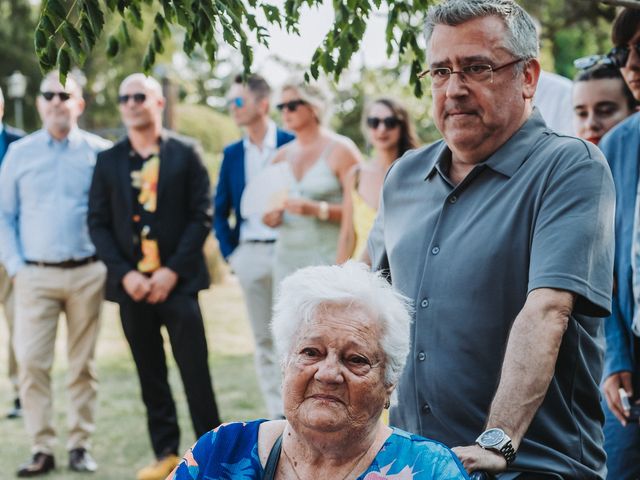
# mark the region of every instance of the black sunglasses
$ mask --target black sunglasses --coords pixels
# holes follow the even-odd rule
[[[400,124],[400,120],[397,117],[391,116],[383,118],[373,117],[368,117],[366,121],[368,127],[374,130],[378,128],[381,123],[384,125],[385,129],[390,130],[395,128]]]
[[[134,102],[138,104],[144,103],[147,97],[145,93],[136,93],[129,95],[130,94],[119,95],[118,97],[118,101],[120,104],[124,104],[128,103],[129,99],[133,99]]]
[[[633,48],[637,56],[640,56],[640,41],[630,46],[626,45],[612,48],[606,57],[610,58],[613,63],[617,68],[621,68],[625,67],[629,57],[631,48]]]
[[[65,102],[71,98],[71,94],[66,92],[60,92],[44,91],[46,92],[41,92],[41,94],[46,101],[50,101],[57,95],[59,98],[61,102]]]
[[[286,109],[291,112],[294,112],[299,106],[307,104],[308,103],[304,100],[300,99],[296,99],[288,102],[277,104],[276,107],[278,111],[282,111]]]

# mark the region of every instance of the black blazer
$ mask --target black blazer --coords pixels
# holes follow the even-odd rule
[[[4,127],[2,132],[0,135],[0,164],[1,164],[10,144],[26,135],[24,131],[10,126],[4,123]]]
[[[203,244],[211,228],[212,211],[210,201],[210,185],[208,173],[202,161],[194,141],[165,130],[162,134],[160,150],[160,166],[158,183],[156,217],[156,232],[162,265],[166,266],[178,274],[179,279],[173,293],[195,294],[209,285],[208,273],[203,253]],[[128,298],[121,282],[125,274],[136,269],[136,263],[132,214],[133,203],[129,162],[130,144],[126,137],[109,149],[98,154],[89,196],[88,227],[98,256],[108,268],[106,298],[115,302]]]

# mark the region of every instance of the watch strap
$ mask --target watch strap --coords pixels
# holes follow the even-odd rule
[[[504,457],[508,466],[509,465],[514,461],[516,457],[516,453],[515,449],[514,449],[511,441],[509,441],[501,447],[499,451]]]

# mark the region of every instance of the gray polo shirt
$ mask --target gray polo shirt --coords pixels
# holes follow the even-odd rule
[[[379,213],[368,243],[374,269],[389,268],[394,287],[415,301],[415,318],[412,328],[412,350],[398,388],[399,406],[391,411],[392,424],[445,443],[450,447],[472,444],[482,430],[497,386],[511,324],[524,305],[528,292],[543,286],[577,293],[577,302],[565,333],[550,388],[520,447],[512,471],[550,471],[569,479],[605,478],[601,407],[598,386],[602,369],[602,318],[610,313],[613,271],[613,241],[614,185],[604,157],[596,147],[579,139],[560,135],[548,129],[536,109],[526,123],[504,145],[455,187],[447,177],[451,154],[443,140],[407,154],[393,165],[385,181]]]

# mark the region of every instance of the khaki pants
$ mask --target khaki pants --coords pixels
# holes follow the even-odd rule
[[[0,264],[0,301],[3,305],[4,313],[7,322],[9,335],[8,350],[8,372],[10,381],[13,386],[17,398],[19,389],[18,374],[17,364],[12,343],[14,319],[14,300],[12,279],[9,276],[4,267]]]
[[[281,367],[276,355],[270,327],[273,293],[273,269],[274,243],[242,243],[231,255],[229,262],[241,285],[255,342],[255,364],[259,383],[269,416],[273,418],[280,418],[283,414],[283,406],[281,390]]]
[[[95,345],[98,333],[100,311],[103,298],[106,275],[106,267],[100,262],[94,262],[87,265],[67,269],[26,265],[16,274],[14,287],[15,299],[15,319],[14,346],[19,368],[20,392],[26,428],[32,443],[32,452],[52,453],[56,438],[52,417],[52,401],[50,379],[59,314],[63,311],[66,316],[68,369],[66,382],[68,406],[67,422],[69,430],[67,449],[90,448],[90,435],[93,431],[97,388],[94,360]]]

